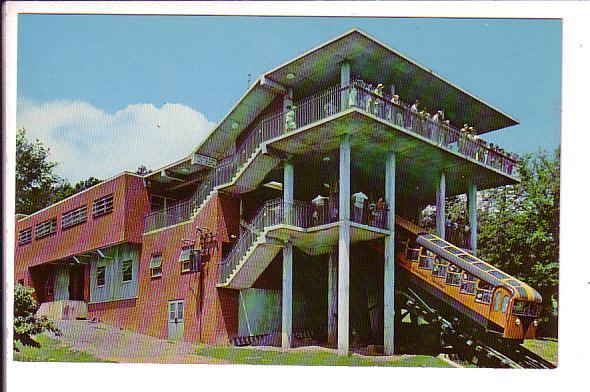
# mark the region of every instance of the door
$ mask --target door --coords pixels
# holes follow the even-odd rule
[[[168,340],[182,340],[184,332],[184,300],[175,300],[173,301],[169,301],[168,306]]]

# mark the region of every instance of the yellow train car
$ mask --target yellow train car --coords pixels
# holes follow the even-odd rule
[[[405,240],[398,243],[397,263],[408,272],[416,284],[493,333],[499,334],[504,338],[517,341],[535,338],[542,298],[538,292],[523,282],[503,272],[482,260],[433,234],[426,233],[419,227],[401,217],[396,217],[396,224],[405,229],[409,234]]]

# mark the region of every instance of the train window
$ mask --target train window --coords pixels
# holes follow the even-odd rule
[[[449,265],[447,274],[446,279],[446,284],[454,286],[460,286],[461,280],[461,276],[462,272],[460,268],[456,266],[451,264],[452,265]]]
[[[525,289],[522,287],[516,287],[516,289],[520,296],[525,298],[527,297],[527,293]]]
[[[478,263],[474,263],[473,265],[485,271],[488,271],[494,268],[482,262],[476,262]]]
[[[454,247],[447,247],[449,248],[445,248],[445,250],[457,255],[458,254],[464,253],[461,249]]]
[[[491,303],[492,296],[493,286],[485,282],[480,280],[477,285],[476,296],[475,301],[478,302],[487,304]]]
[[[428,270],[432,269],[433,261],[435,255],[431,252],[425,248],[422,248],[422,252],[420,256],[418,267],[422,269],[428,269]]]
[[[502,306],[502,313],[506,313],[506,310],[507,312],[510,297],[507,295],[505,295],[503,299]]]
[[[445,278],[447,274],[447,271],[449,263],[448,261],[442,258],[437,256],[435,258],[432,273],[432,275],[436,277]]]
[[[501,293],[500,291],[496,293],[494,305],[494,311],[498,312],[499,310],[500,312],[502,296],[502,291]]]
[[[506,283],[512,286],[520,286],[521,284],[520,282],[514,279],[509,279],[511,280],[506,281]]]
[[[489,274],[499,279],[503,280],[509,278],[507,275],[499,271],[490,271]]]
[[[461,257],[459,258],[466,260],[468,262],[472,263],[478,261],[478,259],[468,254],[464,254],[457,257]]]
[[[406,255],[409,260],[413,262],[418,262],[420,257],[420,249],[410,248],[408,246],[407,250],[407,254]]]
[[[460,292],[465,294],[474,295],[476,290],[476,284],[477,278],[473,275],[469,273],[465,272],[462,274],[462,278]]]
[[[448,244],[444,241],[438,239],[434,239],[430,241],[437,246],[442,247],[448,246]]]

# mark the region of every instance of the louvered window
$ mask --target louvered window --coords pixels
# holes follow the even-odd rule
[[[98,199],[93,202],[93,207],[92,214],[93,218],[94,218],[111,213],[113,210],[113,195],[111,194],[104,197]]]
[[[38,239],[49,235],[56,232],[57,226],[57,218],[53,218],[53,219],[48,220],[35,226],[35,238]]]
[[[86,205],[83,206],[62,214],[61,225],[62,223],[62,229],[70,227],[87,221],[87,209]]]
[[[23,245],[31,242],[32,240],[32,228],[29,228],[22,230],[19,232],[18,239],[18,243],[19,245]]]

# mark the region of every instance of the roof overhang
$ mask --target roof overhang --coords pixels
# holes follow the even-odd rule
[[[377,81],[386,85],[396,84],[396,91],[405,102],[412,102],[418,98],[425,108],[433,113],[440,109],[445,110],[445,117],[455,124],[468,123],[476,128],[480,134],[518,124],[517,120],[495,108],[436,74],[431,70],[415,62],[363,32],[355,28],[316,47],[262,75],[248,90],[196,150],[201,154],[219,159],[226,155],[236,138],[277,95],[283,94],[290,88],[297,86],[298,90],[306,91],[313,86],[312,90],[334,84],[340,80],[340,66],[342,62],[351,62],[351,73],[365,80]]]

